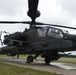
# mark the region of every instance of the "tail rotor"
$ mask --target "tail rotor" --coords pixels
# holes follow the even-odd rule
[[[3,45],[2,39],[1,38],[2,34],[2,30],[0,33],[0,37],[1,45]]]

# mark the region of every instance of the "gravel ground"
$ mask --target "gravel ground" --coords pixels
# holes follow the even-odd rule
[[[9,64],[23,67],[30,68],[38,70],[46,71],[59,74],[68,75],[76,75],[76,69],[64,69],[57,66],[50,64],[52,65],[44,65],[46,64],[42,61],[37,62],[29,64],[26,63],[26,60],[22,59],[12,59],[2,58],[4,59],[0,58],[0,62],[3,62]],[[73,66],[76,67],[75,63],[74,65],[72,64],[68,65],[70,64],[66,64],[69,66]]]

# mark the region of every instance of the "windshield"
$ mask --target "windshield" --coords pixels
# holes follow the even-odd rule
[[[52,37],[59,38],[63,38],[63,34],[62,31],[59,30],[54,28],[49,28],[48,33],[47,35]]]
[[[44,27],[46,28],[41,28],[37,29],[38,35],[40,37],[47,37],[45,36],[49,37],[50,35],[50,37],[59,38],[63,38],[63,34],[61,30],[55,28],[49,27]]]
[[[62,33],[68,34],[70,33],[66,30],[61,30],[64,32]]]
[[[46,37],[46,34],[47,28],[41,28],[37,30],[39,37]]]

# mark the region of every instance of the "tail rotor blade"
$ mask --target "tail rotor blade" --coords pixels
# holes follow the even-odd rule
[[[2,34],[2,30],[0,33],[0,37],[1,45],[3,45],[2,39],[1,38]]]
[[[3,45],[2,38],[1,40],[1,45]]]

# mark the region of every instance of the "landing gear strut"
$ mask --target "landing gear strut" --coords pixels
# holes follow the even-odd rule
[[[38,53],[34,56],[29,55],[27,58],[27,63],[29,63],[33,62],[34,58],[36,61],[36,58],[41,54],[39,53]]]

